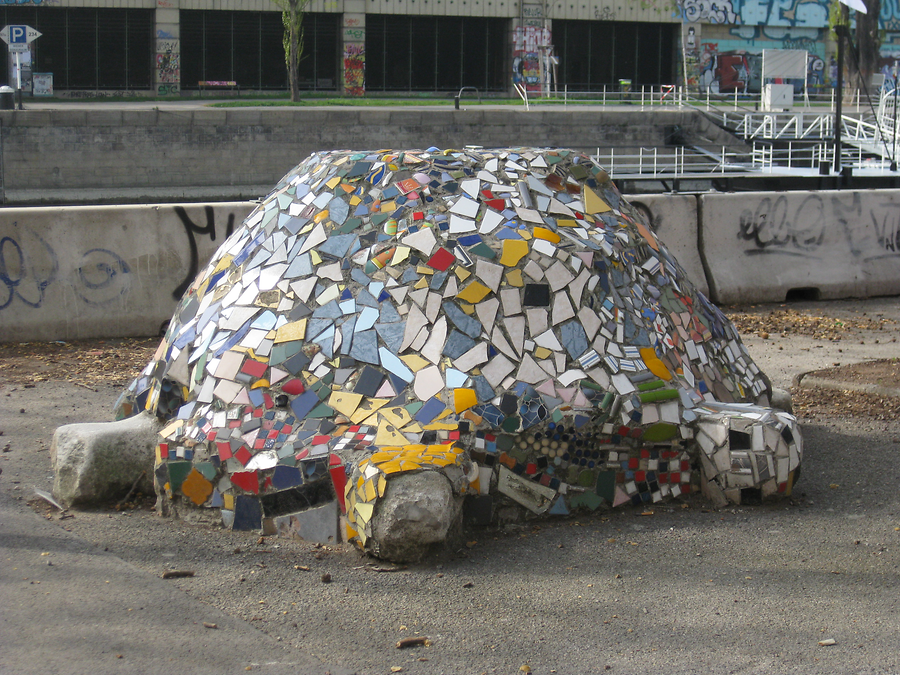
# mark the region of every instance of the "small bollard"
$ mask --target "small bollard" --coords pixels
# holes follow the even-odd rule
[[[458,95],[454,97],[455,108],[456,110],[460,110],[460,99],[459,95]]]

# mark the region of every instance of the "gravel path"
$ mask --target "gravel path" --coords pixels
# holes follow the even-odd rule
[[[0,445],[1,491],[66,529],[156,578],[167,570],[191,570],[195,576],[168,581],[197,601],[249,623],[296,653],[364,675],[386,673],[663,673],[890,673],[900,671],[896,640],[900,622],[897,583],[900,561],[900,421],[859,414],[803,418],[806,450],[802,480],[790,501],[712,511],[701,501],[674,503],[648,511],[625,510],[469,532],[466,547],[442,559],[403,569],[363,557],[344,546],[324,547],[158,518],[149,508],[151,500],[138,498],[132,508],[77,511],[65,519],[44,501],[33,497],[33,487],[50,490],[49,447],[52,430],[64,423],[107,420],[119,387],[95,383],[90,388],[56,380],[13,383],[0,384]],[[815,311],[829,317],[882,312],[880,326],[841,331],[841,340],[799,334],[746,335],[752,353],[778,386],[787,386],[797,373],[870,358],[897,357],[897,299],[818,304]],[[427,636],[429,644],[397,650],[398,640]],[[753,308],[762,314],[779,308]]]

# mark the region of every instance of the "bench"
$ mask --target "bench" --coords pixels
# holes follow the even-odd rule
[[[237,90],[237,96],[240,97],[240,87],[236,81],[199,81],[198,85],[200,93],[201,98],[205,89],[226,89]]]

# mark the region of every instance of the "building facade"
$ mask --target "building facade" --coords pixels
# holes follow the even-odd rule
[[[760,91],[760,55],[764,49],[802,49],[808,52],[807,82],[812,91],[828,88],[835,74],[828,35],[828,0],[395,0],[310,0],[304,20],[305,53],[301,64],[302,90],[357,95],[386,92],[433,94],[473,86],[480,93],[511,93],[513,83],[535,90],[599,91],[605,86],[681,84],[722,93]],[[62,96],[147,94],[172,95],[201,91],[201,82],[234,83],[243,90],[281,92],[287,88],[281,11],[269,0],[8,0],[0,6],[0,25],[28,25],[42,33],[27,51],[9,55],[6,82],[15,85],[18,62],[25,90],[52,82],[53,92]],[[900,0],[882,0],[882,19],[888,33],[883,50],[887,70],[894,64],[893,49],[900,25]]]

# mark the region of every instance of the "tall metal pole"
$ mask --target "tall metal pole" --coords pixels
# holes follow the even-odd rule
[[[843,81],[844,41],[844,32],[849,22],[849,14],[847,6],[843,2],[840,6],[841,18],[839,25],[836,26],[837,46],[838,50],[836,92],[836,107],[834,129],[834,136],[835,154],[834,167],[836,172],[840,174],[841,168],[841,152],[842,111]]]
[[[895,61],[892,68],[892,73],[894,82],[893,87],[893,122],[892,127],[893,147],[891,157],[890,171],[897,171],[897,114],[898,92],[898,63]]]

